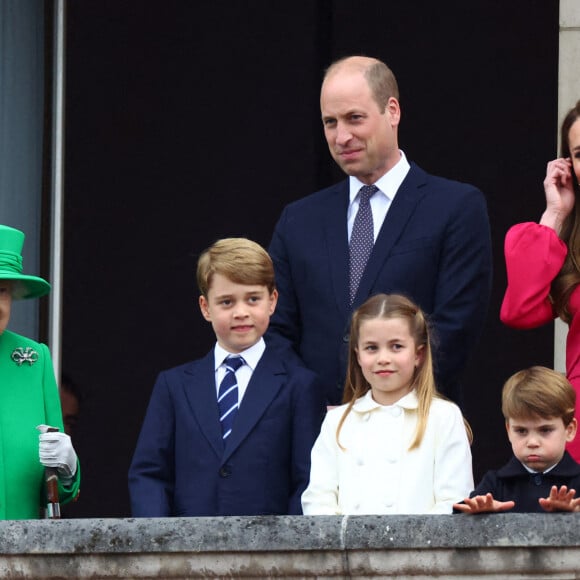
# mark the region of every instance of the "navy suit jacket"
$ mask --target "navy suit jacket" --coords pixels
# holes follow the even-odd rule
[[[412,163],[410,170],[394,198],[378,236],[359,286],[354,308],[376,293],[401,293],[417,303],[430,317],[440,347],[434,349],[439,390],[461,405],[459,380],[466,361],[481,332],[487,311],[491,288],[492,261],[489,225],[485,199],[480,191],[472,186],[430,175]],[[320,376],[328,402],[336,404],[341,401],[345,375],[351,310],[348,297],[348,239],[346,218],[349,200],[348,179],[293,203],[285,208],[276,226],[269,250],[274,262],[279,300],[266,337],[268,343],[283,349],[291,347],[304,364]]]
[[[288,364],[271,349],[266,348],[251,378],[236,417],[231,435],[223,443],[218,413],[213,350],[204,358],[160,373],[154,388],[129,472],[129,488],[133,515],[137,517],[254,515],[269,514],[302,514],[300,498],[309,480],[311,449],[319,432],[324,412],[323,397],[316,375],[306,369]]]

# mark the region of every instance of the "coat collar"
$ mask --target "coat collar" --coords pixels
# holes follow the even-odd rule
[[[244,440],[259,421],[283,386],[287,376],[287,370],[278,357],[273,355],[271,349],[266,349],[251,378],[234,422],[232,432],[226,441],[222,462],[226,462]]]
[[[260,419],[285,382],[287,371],[282,362],[267,347],[253,373],[236,417],[232,432],[224,444],[222,437],[217,401],[215,379],[214,354],[213,350],[200,360],[185,367],[183,373],[183,387],[186,398],[201,430],[217,455],[224,463],[239,446]]]
[[[370,389],[366,394],[355,401],[352,410],[355,412],[363,414],[386,407],[376,402],[372,397]],[[389,407],[399,407],[405,410],[413,410],[418,408],[418,400],[415,391],[413,390]]]
[[[380,230],[359,285],[353,305],[353,309],[363,303],[372,293],[373,286],[392,250],[401,236],[409,220],[413,214],[419,202],[427,192],[424,186],[427,180],[427,174],[412,162],[411,168],[402,183],[390,207]]]
[[[185,367],[183,373],[183,388],[185,396],[202,432],[219,458],[223,455],[224,444],[222,438],[216,394],[214,353],[213,348],[205,357]]]
[[[544,475],[549,476],[553,475],[556,476],[570,478],[580,476],[580,465],[565,451],[562,460],[551,470]],[[499,477],[507,478],[520,477],[523,475],[532,475],[515,456],[512,456],[508,463],[502,467],[496,472]]]
[[[347,222],[347,214],[349,199],[349,183],[347,179],[335,186],[329,199],[325,200],[327,208],[323,224],[327,246],[327,260],[330,266],[331,276],[331,282],[338,310],[345,319],[349,314],[348,278],[349,258],[349,252]]]
[[[391,205],[379,233],[358,289],[353,308],[358,307],[371,294],[373,286],[379,273],[405,228],[407,223],[413,214],[419,202],[426,193],[425,186],[429,175],[412,162],[410,168]],[[349,201],[349,179],[346,180],[329,189],[329,195],[325,198],[326,210],[323,224],[327,245],[327,259],[330,265],[332,285],[338,309],[345,317],[349,317],[348,288],[348,263],[349,251],[346,219]]]

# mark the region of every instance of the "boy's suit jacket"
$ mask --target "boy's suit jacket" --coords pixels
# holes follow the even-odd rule
[[[396,194],[378,236],[359,286],[353,307],[357,307],[376,293],[402,293],[420,305],[431,317],[440,347],[436,352],[436,372],[441,391],[455,401],[460,402],[459,376],[483,326],[490,296],[492,265],[490,233],[485,200],[481,192],[472,186],[430,175],[411,162],[411,168]],[[285,208],[275,229],[269,251],[274,261],[279,300],[266,337],[268,343],[284,350],[291,346],[308,368],[319,374],[328,402],[338,404],[341,400],[345,374],[351,310],[348,297],[349,248],[346,219],[349,200],[348,179],[293,203]]]
[[[234,423],[232,434],[223,443],[218,413],[213,350],[204,358],[160,373],[155,385],[129,472],[129,486],[133,516],[144,517],[167,516],[205,516],[283,514],[301,514],[300,498],[309,480],[311,448],[319,432],[324,410],[322,394],[315,375],[306,369],[287,364],[273,349],[266,348],[251,378]]]
[[[496,501],[515,501],[515,506],[508,512],[519,513],[546,513],[538,502],[538,498],[547,498],[553,485],[559,488],[564,485],[571,489],[580,490],[580,466],[566,451],[560,462],[550,472],[532,474],[528,472],[519,460],[514,456],[502,467],[498,470],[492,470],[487,472],[470,497],[491,493]]]

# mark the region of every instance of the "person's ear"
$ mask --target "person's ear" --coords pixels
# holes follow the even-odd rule
[[[389,123],[393,128],[399,126],[401,114],[400,107],[398,100],[394,97],[390,97],[387,102],[385,109],[390,122]]]
[[[270,317],[274,312],[277,304],[278,298],[278,292],[275,288],[270,295],[269,297],[270,303],[269,311]]]
[[[576,418],[573,418],[571,422],[566,426],[566,441],[569,442],[573,441],[576,435],[577,431],[577,422]]]
[[[418,368],[423,363],[425,356],[425,349],[424,345],[420,345],[416,350],[415,361],[415,368]]]
[[[209,306],[206,298],[204,295],[200,295],[199,300],[199,305],[202,315],[205,319],[207,321],[211,322],[211,315],[209,311]]]

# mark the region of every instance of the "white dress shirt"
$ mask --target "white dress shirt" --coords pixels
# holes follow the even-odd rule
[[[373,215],[374,237],[375,242],[389,208],[399,188],[410,169],[410,166],[403,151],[400,151],[401,157],[395,166],[373,184],[380,189],[370,199],[371,210]],[[348,238],[350,242],[354,221],[359,205],[359,198],[358,193],[361,187],[367,185],[354,176],[350,176],[349,181],[349,197],[350,201],[347,212],[347,218]]]
[[[238,400],[240,405],[253,372],[264,352],[266,347],[264,339],[260,338],[258,342],[251,347],[240,353],[231,353],[222,348],[217,342],[214,349],[214,357],[216,384],[216,402],[219,391],[219,386],[225,375],[226,369],[224,362],[227,357],[239,355],[243,358],[246,364],[241,366],[236,372],[237,383],[238,387]]]

